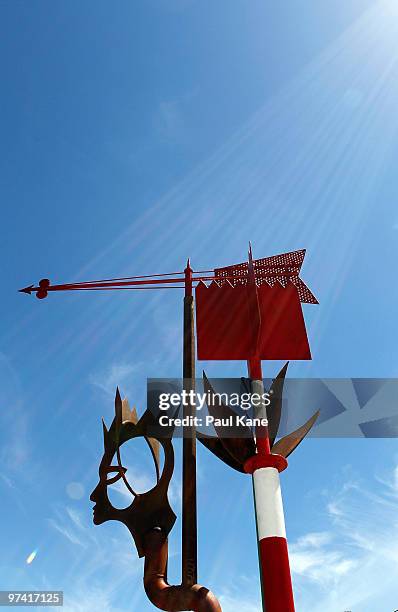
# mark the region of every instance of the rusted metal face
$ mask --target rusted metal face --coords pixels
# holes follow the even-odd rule
[[[163,429],[165,437],[158,439],[147,437],[147,431],[154,428],[156,421],[154,416],[148,409],[138,421],[135,409],[130,411],[126,400],[122,401],[117,389],[115,401],[115,417],[108,431],[103,421],[104,445],[104,453],[99,468],[99,482],[89,497],[95,504],[93,511],[93,522],[98,525],[110,520],[116,520],[124,523],[129,530],[133,537],[140,557],[145,555],[145,535],[150,531],[159,527],[167,537],[175,522],[176,516],[170,506],[168,499],[168,487],[173,474],[174,466],[174,453],[171,439],[173,431],[171,427],[169,433]],[[150,491],[137,494],[132,488],[125,475],[126,469],[121,465],[120,448],[128,440],[140,437],[144,437],[150,447],[157,474],[157,483]],[[132,495],[133,502],[126,509],[118,509],[113,506],[108,497],[108,486],[114,483],[122,478]],[[164,465],[160,474],[159,449],[160,444],[164,452]]]
[[[167,579],[168,546],[167,537],[177,519],[169,504],[167,492],[174,468],[174,455],[172,443],[173,428],[162,427],[162,437],[156,438],[147,435],[150,430],[152,436],[158,425],[158,421],[151,411],[147,410],[139,420],[135,409],[130,411],[127,400],[122,401],[117,389],[115,401],[115,416],[109,431],[103,422],[104,444],[104,453],[99,468],[99,482],[89,498],[95,502],[94,511],[94,524],[100,524],[109,520],[118,520],[126,525],[133,537],[140,557],[145,557],[144,576],[144,587],[151,602],[159,609],[180,611],[191,610],[198,612],[221,612],[221,608],[215,596],[206,588],[196,583],[191,585],[184,584],[173,586],[168,584]],[[141,494],[135,493],[126,480],[126,469],[121,465],[120,448],[128,440],[144,436],[151,450],[157,473],[157,484],[148,492]],[[114,508],[108,497],[107,487],[121,478],[131,491],[134,500],[128,508],[121,510]],[[164,452],[164,467],[160,470],[159,451],[160,444]]]

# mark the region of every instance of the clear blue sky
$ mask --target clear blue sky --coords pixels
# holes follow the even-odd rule
[[[57,294],[42,302],[15,291],[46,276],[55,282],[180,270],[189,255],[194,268],[203,269],[244,260],[250,238],[257,258],[299,248],[308,248],[302,275],[321,303],[304,309],[314,361],[291,364],[291,376],[397,376],[397,294],[396,275],[398,232],[397,193],[398,10],[394,0],[267,3],[259,0],[171,0],[103,1],[1,0],[0,7],[2,282],[0,365],[0,405],[1,589],[63,589],[68,612],[152,610],[142,592],[142,569],[126,529],[117,522],[93,527],[89,494],[95,484],[102,445],[100,419],[112,420],[115,385],[142,411],[147,376],[179,376],[181,360],[181,306],[179,293]],[[398,607],[398,526],[398,447],[395,440],[311,440],[297,450],[282,481],[298,612],[391,612]],[[224,612],[258,612],[259,589],[250,479],[232,472],[199,450],[200,581],[220,595]],[[205,363],[209,376],[245,375],[245,363]],[[179,522],[171,537],[170,581],[180,582]],[[133,470],[147,486],[150,470],[139,447]],[[178,465],[171,503],[180,516]],[[275,374],[280,364],[264,364],[265,374]],[[122,505],[123,492],[116,490],[113,499]],[[34,549],[38,553],[30,565],[25,560]]]

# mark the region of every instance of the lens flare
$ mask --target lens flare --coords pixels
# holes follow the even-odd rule
[[[31,564],[35,558],[37,554],[37,550],[35,550],[31,553],[30,553],[26,560],[27,565],[28,564]]]

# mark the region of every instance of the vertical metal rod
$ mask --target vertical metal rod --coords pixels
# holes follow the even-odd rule
[[[196,430],[194,425],[184,425],[183,440],[183,471],[182,494],[182,585],[191,586],[197,583],[197,512],[196,489]],[[194,299],[192,293],[192,270],[188,259],[185,274],[184,318],[183,341],[183,386],[187,393],[195,390],[195,341],[194,318]],[[192,396],[183,411],[183,417],[195,417],[195,404]]]
[[[261,593],[263,612],[266,612],[266,605],[264,585],[265,581],[265,577],[263,573],[263,567],[262,558],[260,547],[260,540],[258,526],[257,507],[255,493],[254,480],[252,476],[254,506],[255,512],[256,528],[259,566]],[[262,367],[260,359],[252,358],[247,363],[248,375],[251,381],[251,393],[258,393],[259,389],[254,388],[256,383],[260,383],[263,387]],[[257,453],[263,455],[267,455],[271,452],[268,434],[268,427],[264,437],[261,436],[265,434],[263,429],[260,433],[258,427],[256,427],[256,441]],[[263,418],[264,414],[259,415],[257,414],[253,416]]]
[[[258,358],[253,358],[248,361],[248,374],[251,381],[251,392],[261,395],[264,393],[264,388],[262,371],[261,360]],[[268,427],[266,426],[261,427],[257,425],[256,430],[256,439],[257,453],[263,455],[269,455],[271,451],[270,447]],[[254,416],[255,418],[266,419],[267,415],[265,404],[262,404],[256,408]]]

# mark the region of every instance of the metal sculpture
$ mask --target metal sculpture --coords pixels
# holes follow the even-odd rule
[[[198,355],[200,359],[246,359],[251,393],[262,397],[264,393],[261,359],[310,359],[311,356],[300,302],[318,304],[317,300],[299,276],[306,251],[298,251],[254,261],[250,244],[247,262],[215,270],[215,279],[209,287],[200,282],[196,289],[198,320]],[[244,436],[230,439],[217,432],[221,441],[207,438],[198,438],[217,456],[236,469],[252,474],[258,541],[263,607],[268,612],[294,612],[294,602],[279,474],[288,467],[286,458],[308,432],[318,417],[318,412],[297,432],[275,444],[281,410],[281,392],[287,364],[275,381],[276,388],[280,393],[274,397],[271,424],[257,427],[254,436],[248,437],[250,431],[240,433]],[[226,416],[234,414],[228,407],[218,404],[209,407],[209,411]],[[264,402],[253,410],[260,421],[270,419]],[[205,388],[209,389],[209,383],[205,377]]]
[[[139,421],[135,410],[130,411],[127,399],[122,400],[117,388],[115,400],[115,417],[108,431],[103,420],[104,452],[99,468],[99,482],[89,497],[95,504],[93,511],[93,522],[98,525],[110,520],[120,521],[127,527],[133,537],[139,557],[145,557],[144,572],[144,588],[149,599],[158,609],[175,611],[192,610],[200,612],[221,612],[221,608],[213,594],[206,588],[197,584],[172,586],[167,581],[168,543],[167,539],[177,517],[169,505],[168,490],[174,468],[174,453],[172,443],[173,428],[162,428],[162,436],[155,438],[149,436],[148,431],[153,432],[157,424],[157,419],[153,412],[147,409]],[[154,461],[157,477],[157,483],[149,492],[136,494],[126,476],[127,469],[122,465],[120,447],[129,440],[143,436],[149,446]],[[126,509],[116,509],[109,500],[107,488],[122,478],[133,498],[133,502]],[[161,445],[164,453],[164,465],[161,472],[159,450]],[[113,465],[115,457],[117,464]]]
[[[306,435],[317,418],[317,413],[296,432],[276,442],[281,410],[281,397],[287,364],[272,384],[273,399],[270,406],[268,426],[257,426],[254,432],[236,430],[236,436],[225,437],[216,429],[217,437],[198,435],[193,423],[184,427],[183,438],[182,527],[182,581],[180,586],[170,586],[166,579],[167,557],[167,538],[176,518],[169,504],[167,494],[174,464],[172,429],[158,437],[151,435],[157,419],[148,408],[140,420],[116,392],[115,418],[109,430],[104,426],[105,448],[99,471],[100,479],[90,498],[95,502],[94,523],[99,524],[107,520],[119,520],[128,527],[136,543],[138,554],[145,557],[144,584],[148,596],[154,605],[163,610],[195,610],[207,612],[221,611],[218,601],[210,591],[197,584],[196,448],[196,438],[225,463],[241,472],[252,474],[259,545],[260,572],[264,610],[268,612],[294,612],[294,606],[279,478],[279,473],[287,467],[286,459]],[[301,304],[318,302],[299,276],[305,254],[303,250],[258,260],[253,259],[250,246],[248,261],[237,265],[194,273],[188,261],[184,272],[52,285],[48,279],[42,279],[37,287],[31,285],[19,291],[44,299],[50,292],[72,290],[146,290],[158,288],[184,288],[183,367],[183,386],[186,391],[194,390],[196,353],[193,288],[195,288],[199,359],[247,359],[250,391],[262,395],[264,391],[261,359],[311,359]],[[129,439],[141,436],[146,439],[153,456],[157,473],[157,485],[145,494],[136,494],[128,481],[120,456],[120,446]],[[135,499],[126,510],[115,510],[107,495],[107,486],[121,478]],[[228,406],[209,403],[209,413],[231,416],[232,412]],[[266,423],[267,407],[263,404],[253,409]],[[195,403],[184,404],[184,417],[194,415]],[[161,475],[158,456],[160,444],[164,450],[165,462]],[[211,385],[205,376],[205,388],[211,391]],[[117,465],[111,465],[116,455]]]
[[[151,529],[159,527],[167,537],[175,522],[176,517],[168,502],[168,487],[173,474],[174,466],[174,454],[171,441],[172,429],[164,431],[164,435],[159,439],[149,438],[147,433],[149,426],[152,430],[155,423],[153,413],[148,409],[138,421],[136,410],[130,411],[127,399],[122,400],[117,388],[115,400],[115,417],[108,431],[103,420],[104,452],[99,468],[99,482],[89,498],[95,503],[93,510],[93,519],[95,524],[100,524],[108,520],[117,520],[125,524],[133,537],[140,557],[144,554],[146,533]],[[122,466],[120,451],[120,447],[129,440],[143,436],[149,446],[155,464],[157,483],[155,487],[146,493],[140,494],[136,493],[126,476],[126,468]],[[121,478],[134,499],[128,508],[122,510],[114,508],[109,499],[107,492],[107,487],[120,479]],[[160,463],[159,450],[160,444],[163,448],[165,458],[162,473],[160,473]],[[111,465],[116,456],[117,465]]]
[[[287,468],[287,457],[293,452],[308,433],[319,416],[319,410],[300,428],[288,435],[276,441],[281,417],[283,386],[288,365],[287,363],[270,386],[270,404],[267,409],[268,432],[257,432],[257,440],[250,428],[245,425],[234,425],[234,437],[227,437],[220,426],[215,425],[217,437],[211,437],[198,433],[197,437],[204,446],[225,463],[237,471],[252,475],[257,529],[263,602],[265,610],[273,612],[289,612],[294,610],[294,604],[287,545],[284,515],[279,477],[279,473]],[[215,417],[228,418],[236,414],[231,408],[221,402],[207,378],[203,372],[204,386],[207,397],[214,398],[208,405],[209,413]],[[269,442],[269,452],[260,447],[259,440]]]

